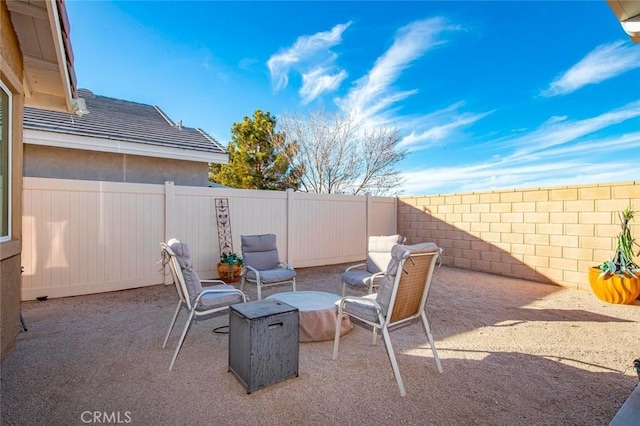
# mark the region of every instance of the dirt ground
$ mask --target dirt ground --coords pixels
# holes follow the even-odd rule
[[[248,424],[257,425],[343,424],[354,425],[607,425],[639,381],[632,361],[640,356],[640,305],[611,305],[599,301],[592,293],[450,268],[442,267],[435,272],[427,312],[445,372],[439,374],[419,321],[390,332],[408,396],[400,398],[383,343],[372,347],[370,331],[358,325],[341,339],[339,359],[332,360],[332,342],[303,343],[299,349],[299,376],[248,394],[228,370],[228,335],[213,333],[213,328],[227,323],[226,315],[199,322],[191,328],[172,372],[167,369],[180,332],[175,329],[166,349],[161,348],[177,299],[174,286],[156,286],[103,294],[23,303],[23,313],[29,330],[19,335],[16,348],[1,366],[1,425],[131,424],[136,425]],[[346,265],[299,269],[298,289],[340,293],[339,275]],[[177,326],[180,330],[187,316],[182,312]],[[255,301],[255,288],[246,292]]]

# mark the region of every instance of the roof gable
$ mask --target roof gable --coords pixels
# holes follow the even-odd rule
[[[157,146],[200,151],[208,153],[226,155],[227,152],[223,146],[201,129],[185,127],[174,123],[157,107],[144,104],[96,95],[85,89],[79,89],[79,95],[86,100],[87,109],[91,113],[79,117],[70,114],[24,107],[24,128],[34,130],[89,137]]]

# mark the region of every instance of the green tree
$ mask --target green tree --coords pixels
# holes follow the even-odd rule
[[[251,118],[245,116],[242,122],[237,122],[233,124],[231,132],[231,140],[227,148],[229,152],[229,163],[224,165],[216,164],[210,165],[209,179],[214,182],[234,188],[251,189],[285,190],[289,188],[298,189],[299,185],[298,181],[299,171],[291,165],[291,160],[297,154],[297,146],[295,142],[286,142],[283,133],[275,131],[276,123],[276,118],[268,112],[264,113],[260,110],[256,110]]]

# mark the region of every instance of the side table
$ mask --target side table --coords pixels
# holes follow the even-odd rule
[[[229,312],[229,369],[246,389],[248,394],[253,391],[298,375],[299,333],[299,317],[298,309],[283,302],[275,300],[263,300],[231,305]]]

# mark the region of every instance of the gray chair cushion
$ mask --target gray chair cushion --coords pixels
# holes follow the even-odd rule
[[[379,319],[377,314],[377,310],[374,305],[370,303],[366,303],[367,300],[376,300],[376,294],[370,294],[365,296],[359,297],[356,299],[347,300],[343,307],[343,312],[351,314],[359,318],[367,320],[375,323],[379,323]]]
[[[207,310],[222,306],[227,306],[232,304],[245,302],[242,297],[237,291],[232,293],[210,293],[202,296],[196,309],[199,310]],[[209,289],[221,289],[236,290],[232,285],[215,285],[206,287],[205,291]]]
[[[373,275],[366,270],[358,269],[351,269],[353,270],[346,271],[341,275],[342,281],[352,286],[368,286],[368,279]]]
[[[382,279],[377,294],[376,300],[380,305],[384,316],[386,316],[390,303],[394,284],[397,274],[402,272],[400,269],[401,261],[409,257],[410,252],[407,246],[395,245],[391,251],[391,256],[392,258]]]
[[[189,248],[187,244],[176,240],[174,240],[170,246],[169,246],[174,253],[182,272],[187,289],[189,298],[192,303],[202,290],[201,280],[192,266],[192,261]]]
[[[278,268],[279,258],[276,243],[276,236],[272,234],[241,236],[241,247],[244,264],[259,270],[265,270]]]
[[[260,270],[260,275],[261,283],[264,284],[276,283],[279,282],[292,280],[296,276],[296,272],[294,270],[281,268],[276,268],[274,269]],[[252,270],[247,270],[246,278],[250,280],[256,280],[256,275]]]

